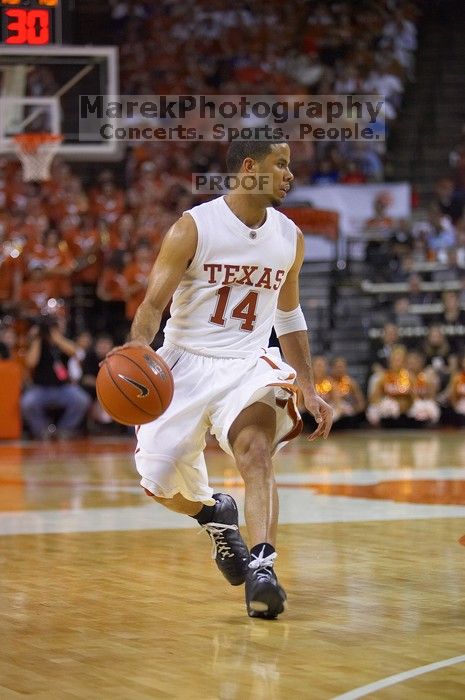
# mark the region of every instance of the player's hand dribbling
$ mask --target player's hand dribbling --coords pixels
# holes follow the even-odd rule
[[[131,340],[119,346],[116,346],[109,351],[105,357],[106,358],[99,363],[100,368],[105,360],[105,359],[115,354],[119,351],[125,348],[132,347],[151,347],[146,343],[142,341],[138,340]]]
[[[317,423],[317,427],[314,432],[309,435],[307,439],[312,441],[320,437],[327,438],[331,429],[333,421],[333,410],[330,405],[325,402],[319,395],[313,392],[303,392],[304,404],[306,408],[313,417]]]

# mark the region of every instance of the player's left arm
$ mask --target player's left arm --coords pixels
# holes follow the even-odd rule
[[[302,392],[305,407],[314,417],[318,425],[316,430],[309,437],[310,441],[322,436],[326,439],[332,426],[333,412],[330,406],[316,393],[313,376],[309,336],[300,310],[299,285],[299,276],[304,257],[304,240],[302,232],[297,228],[297,243],[295,260],[280,291],[278,301],[278,309],[275,322],[275,329],[286,361],[295,369],[297,376],[297,382]]]

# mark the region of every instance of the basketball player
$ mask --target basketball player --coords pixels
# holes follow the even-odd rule
[[[296,405],[296,383],[302,392],[305,407],[315,418],[318,426],[309,439],[328,436],[332,421],[332,409],[315,392],[306,324],[299,303],[299,273],[303,259],[303,236],[292,221],[276,210],[288,192],[293,176],[290,170],[290,150],[287,143],[233,141],[227,155],[228,172],[245,176],[273,173],[273,192],[268,194],[240,189],[189,210],[169,229],[151,273],[147,293],[134,318],[127,346],[149,345],[158,331],[163,311],[173,295],[170,318],[165,328],[165,343],[159,351],[172,370],[175,388],[173,401],[165,413],[155,421],[137,428],[136,466],[146,493],[168,509],[194,517],[211,537],[217,565],[232,586],[244,583],[248,615],[272,619],[283,611],[286,595],[274,572],[276,534],[278,517],[278,497],[272,463],[273,453],[301,432],[302,424]],[[245,484],[245,517],[251,545],[250,554],[239,532],[237,506],[231,495],[213,493],[209,485],[203,452],[207,429],[215,435],[224,451],[233,456]],[[278,350],[267,347],[273,324],[288,364],[282,361]]]

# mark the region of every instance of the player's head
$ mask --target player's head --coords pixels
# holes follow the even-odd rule
[[[265,205],[279,206],[282,202],[290,188],[293,176],[289,168],[290,160],[290,149],[287,141],[242,141],[236,140],[231,142],[227,153],[226,160],[227,169],[230,174],[253,175],[272,175],[271,193],[269,189],[261,191],[259,183],[257,191],[252,193],[263,198]]]

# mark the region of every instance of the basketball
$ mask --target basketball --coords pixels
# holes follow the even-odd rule
[[[139,425],[147,423],[157,418],[164,413],[170,404],[173,395],[174,387],[172,375],[170,369],[161,357],[149,347],[136,346],[123,348],[105,359],[98,373],[96,380],[96,389],[98,400],[106,412],[116,421],[125,425]]]

